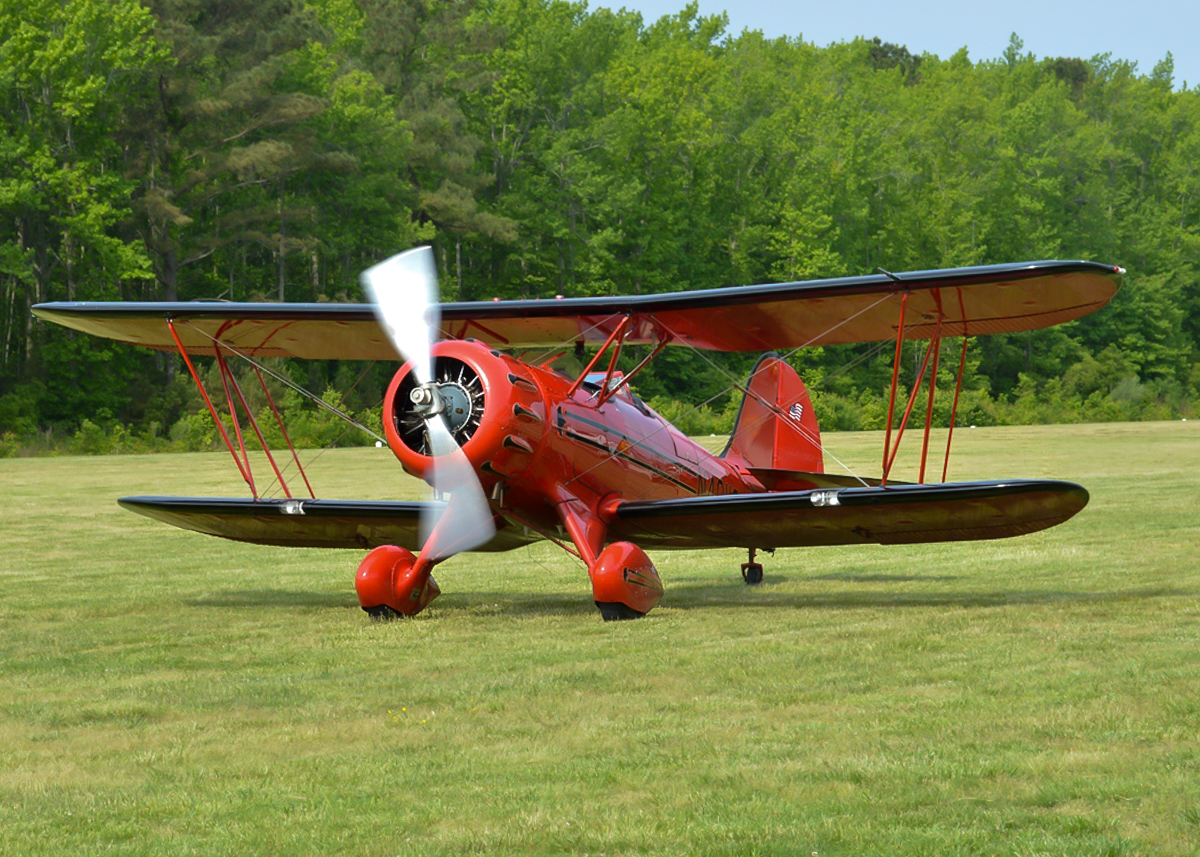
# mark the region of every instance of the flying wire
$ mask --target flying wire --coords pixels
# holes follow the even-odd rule
[[[867,482],[825,445],[819,436],[814,437],[811,431],[802,424],[789,419],[784,423],[831,458],[850,476],[856,479],[865,487],[869,487]],[[843,325],[892,297],[890,293],[823,332],[812,337],[806,342],[781,355],[778,359],[785,361]],[[720,395],[739,388],[749,395],[755,395],[749,390],[751,377],[743,388],[741,381],[727,369],[690,342],[685,342],[689,348],[729,380],[731,384]],[[880,352],[889,343],[885,341],[879,343],[866,353],[818,380],[813,388],[819,388]],[[787,417],[776,403],[767,401],[755,396],[771,413],[751,424],[751,428],[761,425],[773,414]],[[690,414],[703,407],[702,403],[686,413]]]
[[[742,385],[741,380],[683,337],[677,335],[664,324],[663,328],[675,339],[686,344],[721,373],[731,382],[728,387],[684,412],[684,416],[692,414],[735,389],[747,390]],[[823,331],[816,334],[800,345],[783,355],[780,359],[786,360],[861,315],[873,309],[894,296],[889,293]],[[789,419],[788,424],[803,437],[827,454],[849,475],[857,480],[866,488],[870,485],[817,438],[812,437],[810,432],[801,425],[796,427]],[[822,383],[868,359],[887,345],[886,341],[877,345],[870,351],[818,382]],[[588,469],[576,474],[567,483],[576,481],[616,457],[618,453],[614,451]],[[640,440],[649,440],[667,429],[664,425],[643,436]],[[785,416],[775,403],[763,402],[768,408],[778,414]]]
[[[185,321],[188,325],[217,346],[241,358],[305,398],[347,423],[348,427],[326,447],[309,460],[310,465],[316,461],[353,426],[383,444],[386,439],[344,411],[243,351],[220,340],[197,326]],[[741,390],[749,396],[750,378],[745,382],[684,337],[679,336],[659,320],[655,318],[671,338],[686,345],[730,382],[727,387],[683,412],[682,417],[693,414],[734,390]],[[780,356],[784,362],[819,340],[894,296],[886,293],[877,300]],[[860,477],[817,437],[801,424],[788,420],[787,425],[831,458],[848,474],[866,486],[867,482]],[[885,341],[877,344],[868,351],[820,378],[813,386],[819,388],[877,354],[889,343]],[[544,361],[558,351],[572,347],[582,338],[622,315],[613,313],[597,321],[571,339],[543,351],[540,359]],[[574,475],[569,482],[580,479],[616,456],[618,452],[614,451],[588,469]],[[771,412],[785,416],[777,404],[760,400]],[[666,430],[663,425],[640,438],[647,441]],[[356,388],[370,369],[369,365],[355,383]],[[278,477],[266,489],[271,491],[278,482]],[[294,465],[289,461],[283,469],[288,470]]]
[[[309,467],[316,462],[324,453],[346,435],[350,427],[357,428],[380,442],[386,443],[386,439],[348,414],[274,369],[235,347],[213,336],[198,326],[183,319],[183,323],[214,343],[214,346],[229,352],[250,364],[345,422],[349,425],[324,448],[318,451],[308,462]],[[375,363],[371,362],[349,389],[353,390],[360,384]],[[277,476],[262,493],[266,497],[281,482]],[[295,463],[289,460],[282,469],[285,473],[291,470]]]

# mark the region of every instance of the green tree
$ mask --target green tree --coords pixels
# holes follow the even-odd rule
[[[3,340],[0,355],[0,392],[15,384],[41,377],[54,378],[52,385],[42,385],[42,419],[73,421],[81,410],[104,407],[119,411],[125,386],[136,372],[131,360],[119,360],[109,368],[116,377],[109,390],[90,383],[101,363],[109,367],[110,352],[66,331],[35,328],[28,310],[36,302],[60,299],[116,299],[135,283],[152,276],[145,252],[122,227],[130,211],[129,197],[135,183],[122,173],[122,147],[112,132],[126,123],[137,93],[163,61],[164,54],[152,37],[153,21],[142,6],[131,0],[110,3],[93,0],[37,0],[20,4],[0,2],[0,155],[5,167],[0,173],[0,273],[4,286]]]
[[[414,211],[418,221],[430,223],[445,237],[439,245],[442,269],[452,274],[454,293],[459,299],[468,299],[474,293],[464,274],[463,241],[470,237],[481,237],[505,244],[516,239],[515,224],[480,203],[489,179],[476,160],[482,142],[471,130],[462,105],[487,79],[482,56],[494,46],[493,27],[473,13],[477,2],[427,2],[423,0],[364,0],[363,61],[388,94],[396,99],[396,114],[412,137],[402,177],[415,195]]]
[[[227,247],[258,251],[259,258],[271,260],[254,283],[241,283],[243,289],[273,285],[278,296],[283,297],[287,256],[309,250],[308,209],[290,193],[292,180],[306,170],[343,166],[320,149],[310,122],[326,109],[321,94],[302,90],[291,72],[308,44],[322,35],[314,14],[295,0],[153,0],[150,6],[158,21],[157,35],[171,50],[171,62],[160,74],[138,117],[125,130],[131,137],[129,170],[141,179],[136,199],[140,233],[154,264],[158,297],[169,300],[196,295],[213,297],[238,293],[236,269],[198,271],[196,266]],[[197,272],[189,283],[180,279],[189,270]]]
[[[518,242],[484,241],[485,269],[480,272],[491,281],[491,294],[535,297],[579,293],[604,286],[613,272],[611,251],[618,234],[607,213],[621,202],[612,195],[599,126],[611,103],[604,76],[617,57],[635,48],[640,18],[603,9],[588,14],[585,4],[546,0],[499,0],[486,6],[487,19],[502,37],[502,43],[486,57],[487,83],[472,95],[468,105],[477,137],[483,141],[479,161],[490,177],[483,196],[498,213],[521,225]]]

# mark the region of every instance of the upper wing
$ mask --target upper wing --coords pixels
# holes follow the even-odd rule
[[[908,293],[904,338],[931,338],[941,318],[941,336],[991,334],[1036,329],[1079,318],[1104,306],[1122,285],[1123,269],[1095,263],[1049,261],[1017,264],[740,287],[639,296],[454,303],[442,305],[442,338],[477,337],[498,348],[564,347],[578,341],[603,342],[626,315],[635,321],[624,339],[628,343],[666,341],[700,348],[729,351],[787,350],[805,346],[894,339],[899,319],[901,296]],[[251,355],[330,359],[395,359],[397,355],[378,325],[371,307],[365,304],[205,303],[51,303],[34,306],[36,316],[94,335],[159,349],[176,348],[168,320],[189,354],[213,354],[215,342]]]
[[[180,528],[239,541],[280,546],[369,549],[382,545],[398,545],[415,551],[420,549],[419,524],[423,503],[331,500],[266,500],[149,496],[120,498],[120,505],[129,510]],[[540,538],[512,528],[501,528],[492,539],[475,551],[504,551],[528,544]]]
[[[709,547],[767,548],[875,543],[896,544],[992,539],[1027,534],[1063,523],[1086,505],[1089,493],[1077,484],[1049,480],[1024,480],[1020,481],[898,485],[886,487],[829,488],[747,495],[690,497],[670,500],[625,502],[617,508],[617,520],[608,528],[609,539],[632,539],[644,547],[704,548]]]

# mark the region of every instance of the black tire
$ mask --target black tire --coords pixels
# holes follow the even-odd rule
[[[375,621],[391,621],[402,616],[399,612],[385,605],[381,605],[373,607],[363,607],[362,609]]]
[[[604,621],[617,621],[637,619],[642,618],[645,614],[639,612],[620,602],[603,603],[599,602],[595,602],[601,614]]]

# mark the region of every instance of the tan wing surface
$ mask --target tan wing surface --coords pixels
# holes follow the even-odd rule
[[[1036,532],[1066,521],[1088,504],[1088,492],[1077,484],[1052,480],[1017,480],[1013,481],[898,485],[886,487],[850,487],[744,495],[690,497],[666,500],[626,502],[617,507],[617,518],[608,531],[609,539],[629,539],[644,547],[679,548],[745,547],[768,548],[868,544],[909,544],[1003,538]]]
[[[1041,328],[1076,319],[1104,306],[1120,288],[1124,270],[1098,263],[1049,261],[1032,263],[729,288],[637,296],[442,304],[442,338],[476,338],[502,349],[561,347],[577,342],[603,342],[627,314],[634,321],[624,340],[629,343],[660,341],[722,351],[788,350],[805,346],[894,339],[906,293],[905,338],[932,338],[941,319],[941,336],[996,334]],[[253,356],[285,356],[316,359],[397,359],[367,304],[206,303],[53,303],[34,306],[36,316],[94,335],[157,349],[176,349],[173,331],[190,354],[213,354],[216,342]]]
[[[123,508],[179,528],[238,541],[276,546],[368,549],[387,544],[402,546],[414,551],[420,548],[419,530],[423,503],[312,499],[306,500],[138,496],[121,498],[119,502]],[[512,528],[503,528],[490,541],[474,550],[486,552],[510,550],[530,543],[539,538]]]

